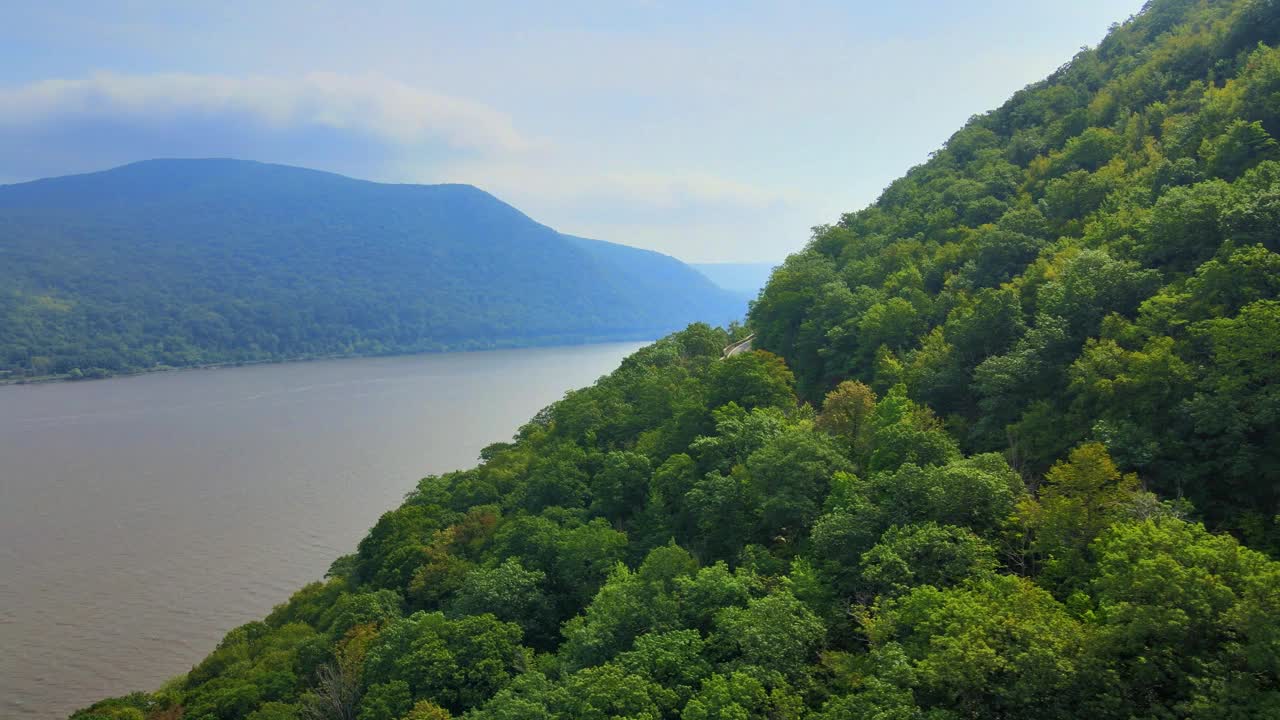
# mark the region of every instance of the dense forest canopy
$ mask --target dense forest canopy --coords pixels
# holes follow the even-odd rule
[[[967,453],[1003,451],[1030,484],[1080,442],[1102,442],[1123,470],[1139,472],[1146,486],[1169,497],[1188,498],[1216,527],[1228,527],[1258,545],[1277,547],[1275,516],[1280,513],[1280,395],[1276,394],[1280,339],[1280,145],[1280,55],[1273,46],[1280,31],[1280,11],[1274,2],[1181,2],[1154,2],[1137,19],[1113,30],[1097,49],[1083,52],[1049,79],[1020,92],[1001,109],[974,119],[926,163],[891,185],[876,204],[817,231],[807,250],[788,259],[750,312],[759,346],[781,354],[796,375],[799,396],[815,403],[840,380],[857,377],[881,393],[901,383],[910,397],[932,409]]]
[[[957,720],[975,718],[1280,718],[1280,567],[1277,528],[1280,296],[1280,6],[1269,0],[1157,0],[1049,78],[967,125],[927,162],[893,184],[876,204],[817,231],[809,247],[778,268],[748,315],[758,350],[720,358],[731,334],[699,323],[641,350],[591,388],[570,392],[523,427],[512,441],[487,447],[477,468],[425,479],[320,581],[303,589],[264,620],[235,629],[201,664],[160,690],[104,701],[75,715],[76,720],[185,718],[189,720],[664,719]]]
[[[103,375],[166,366],[578,342],[607,339],[651,339],[698,320],[720,323],[741,318],[741,302],[680,262],[659,253],[558,234],[474,186],[378,184],[300,168],[230,160],[168,160],[143,162],[103,172],[0,187],[0,377]]]

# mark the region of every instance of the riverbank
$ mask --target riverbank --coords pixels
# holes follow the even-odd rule
[[[468,341],[427,349],[364,353],[359,352],[287,356],[272,358],[233,360],[183,365],[159,365],[152,367],[113,371],[97,368],[87,370],[75,369],[67,373],[36,376],[5,376],[0,370],[0,386],[77,382],[163,373],[336,360],[348,359],[406,357],[438,354],[578,346],[628,342],[649,342],[670,332],[636,331],[609,335],[587,336],[566,335],[486,341]]]

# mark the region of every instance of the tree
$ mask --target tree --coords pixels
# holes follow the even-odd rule
[[[732,648],[737,663],[764,668],[794,679],[806,673],[806,667],[815,655],[825,636],[825,626],[813,613],[786,590],[778,590],[762,598],[754,599],[744,608],[730,607],[720,611],[716,616],[713,642]]]
[[[1252,166],[1266,159],[1274,159],[1280,152],[1280,145],[1267,132],[1259,121],[1249,122],[1242,119],[1235,119],[1223,134],[1211,140],[1205,138],[1200,149],[1200,155],[1204,159],[1210,174],[1229,180],[1237,178]]]
[[[628,517],[641,507],[647,494],[651,472],[649,458],[637,453],[624,451],[611,451],[605,455],[603,466],[590,480],[593,511],[611,520],[618,522]]]
[[[699,467],[705,472],[716,471],[726,474],[774,437],[783,432],[787,424],[786,414],[776,408],[758,408],[748,411],[733,401],[712,411],[715,428],[714,435],[697,437],[689,446],[699,461]]]
[[[1102,319],[1111,313],[1129,315],[1138,309],[1140,303],[1158,288],[1159,275],[1156,271],[1143,268],[1131,261],[1117,259],[1100,250],[1081,250],[1060,256],[1054,277],[1040,287],[1036,295],[1036,307],[1039,312],[1066,320],[1068,337],[1079,342],[1097,332]],[[1183,227],[1182,232],[1191,232]]]
[[[900,595],[917,586],[926,585],[942,588],[958,584],[964,580],[989,576],[997,566],[993,547],[968,530],[929,522],[922,524],[890,527],[874,547],[861,556],[862,583],[870,595]]]
[[[416,703],[408,713],[403,718],[403,720],[452,720],[452,715],[446,710],[428,700],[423,700]]]
[[[707,379],[708,400],[707,405],[712,409],[730,402],[735,402],[744,408],[768,407],[789,408],[794,406],[795,399],[793,391],[794,377],[782,358],[761,350],[736,354],[713,365]]]
[[[713,472],[698,480],[685,496],[683,504],[687,510],[692,527],[694,548],[702,560],[727,560],[736,556],[752,535],[759,523],[759,510],[753,493],[751,480],[743,468],[738,465],[728,476]]]
[[[143,693],[134,693],[127,696],[100,701],[87,708],[78,711],[72,714],[71,720],[144,720],[146,714],[155,710],[157,703],[150,697]]]
[[[950,462],[942,466],[920,467],[910,463],[893,472],[874,475],[869,487],[874,505],[880,508],[885,525],[921,522],[931,522],[968,528],[980,534],[992,533],[1005,521],[1024,492],[1021,480],[1000,454],[990,453]]]
[[[732,573],[724,562],[718,562],[712,565],[699,569],[695,575],[675,578],[681,622],[683,626],[695,629],[704,634],[712,631],[715,616],[720,610],[730,607],[745,607],[751,598],[760,594],[761,589],[759,579],[749,572],[739,569]]]
[[[565,701],[559,709],[562,717],[589,720],[608,720],[612,718],[632,718],[636,720],[660,720],[662,715],[654,695],[659,694],[659,689],[642,676],[632,675],[616,664],[609,664],[584,669],[570,676],[565,683]]]
[[[1241,546],[1230,536],[1209,534],[1202,526],[1170,518],[1114,525],[1102,534],[1092,546],[1096,560],[1089,589],[1095,599],[1101,628],[1097,651],[1110,668],[1111,686],[1106,688],[1121,714],[1136,716],[1243,717],[1276,706],[1280,685],[1280,564]]]
[[[775,688],[772,692],[759,680],[747,672],[733,672],[728,674],[715,674],[705,680],[700,690],[687,704],[680,716],[681,720],[763,720],[776,718],[780,720],[793,720],[799,717],[798,698],[791,697],[785,689]]]
[[[632,572],[624,565],[618,564],[608,580],[587,608],[586,613],[570,620],[563,628],[565,642],[560,652],[568,665],[575,668],[587,667],[608,661],[630,647],[635,638],[646,633],[671,631],[681,628],[681,600],[676,591],[679,580],[693,577],[699,568],[690,553],[673,544],[651,550],[636,572]]]
[[[826,435],[814,433],[808,425],[789,428],[774,437],[747,458],[745,468],[751,479],[753,496],[760,498],[760,526],[755,538],[764,543],[792,540],[800,536],[817,517],[830,488],[830,478],[837,472],[851,469],[850,464]]]
[[[756,329],[759,346],[769,348],[789,347],[794,341],[802,320],[803,309],[811,304],[815,290],[837,279],[834,262],[816,252],[810,251],[790,256],[771,276],[768,289],[750,309],[749,324]]]
[[[377,625],[397,619],[402,616],[403,599],[398,592],[388,589],[381,589],[374,592],[358,593],[344,593],[335,602],[332,609],[332,619],[328,624],[329,631],[336,636],[342,636],[357,626],[370,624]]]
[[[1150,339],[1140,349],[1128,350],[1114,339],[1090,340],[1070,369],[1071,389],[1075,397],[1073,411],[1083,418],[1093,419],[1093,434],[1104,443],[1122,466],[1145,469],[1151,467],[1158,475],[1161,450],[1160,436],[1165,433],[1181,433],[1179,409],[1195,383],[1192,369],[1178,354],[1173,337],[1159,336]]]
[[[660,633],[647,633],[636,638],[633,649],[623,653],[617,659],[618,664],[632,674],[647,678],[653,685],[651,692],[664,715],[670,715],[686,704],[696,691],[700,682],[711,673],[711,665],[703,656],[706,645],[699,630],[686,629]]]
[[[906,386],[898,384],[877,404],[872,416],[873,450],[867,462],[867,470],[872,473],[895,469],[908,462],[920,465],[941,464],[957,457],[959,453],[955,441],[947,434],[928,408],[919,406],[908,398]]]
[[[585,505],[588,495],[588,476],[583,468],[587,463],[586,451],[580,446],[572,443],[559,443],[553,448],[548,448],[533,464],[521,490],[524,508],[535,513],[547,507],[579,507]]]
[[[851,458],[863,458],[868,453],[871,439],[871,420],[876,404],[876,394],[862,382],[846,381],[827,394],[823,401],[822,410],[814,423],[817,428],[838,438]]]
[[[1243,504],[1246,514],[1235,519],[1255,542],[1280,544],[1280,531],[1275,517],[1280,514],[1280,489],[1274,479],[1280,471],[1280,442],[1276,421],[1280,416],[1280,369],[1274,339],[1280,336],[1280,301],[1262,300],[1246,305],[1237,316],[1204,321],[1193,328],[1194,335],[1208,343],[1212,365],[1210,375],[1185,407],[1197,431],[1189,442],[1203,462],[1197,485],[1189,490],[1212,518],[1232,516],[1231,507]]]
[[[872,306],[864,313],[858,327],[863,355],[861,362],[868,367],[873,359],[872,354],[882,346],[894,351],[903,350],[913,342],[924,328],[923,320],[918,311],[908,300],[898,297],[894,297]]]
[[[863,553],[872,548],[883,531],[885,524],[884,514],[867,496],[860,496],[856,502],[832,509],[818,518],[812,529],[809,544],[809,552],[820,576],[839,598],[850,598],[862,589],[862,570],[859,560]]]
[[[1221,216],[1230,188],[1224,181],[1215,179],[1203,182],[1187,187],[1173,187],[1163,194],[1152,209],[1150,216],[1136,249],[1140,257],[1149,264],[1179,270],[1190,270],[1214,254],[1223,240]]]
[[[1067,461],[1055,464],[1046,476],[1037,501],[1024,502],[1018,511],[1033,533],[1032,547],[1043,563],[1042,582],[1067,588],[1075,587],[1083,577],[1088,559],[1085,553],[1090,543],[1112,523],[1125,516],[1133,505],[1139,488],[1136,474],[1122,475],[1100,443],[1089,443],[1072,450]]]
[[[385,686],[377,693],[380,698],[393,697],[398,702],[402,695],[389,684],[402,682],[410,693],[402,714],[417,700],[429,699],[454,712],[460,712],[481,703],[507,684],[515,673],[523,669],[526,660],[524,650],[520,645],[521,631],[518,625],[499,621],[491,615],[471,616],[449,621],[442,613],[419,612],[391,624],[381,632],[370,646],[365,659],[363,682],[366,687]]]
[[[899,599],[879,603],[865,624],[873,656],[905,652],[917,704],[923,709],[949,710],[963,717],[986,718],[1017,717],[1074,718],[1079,707],[1074,687],[1084,661],[1085,631],[1053,597],[1026,579],[1000,575],[944,591],[927,585],[918,587]]]
[[[552,641],[555,633],[555,615],[545,591],[546,573],[536,570],[526,570],[517,558],[509,558],[496,566],[475,568],[468,573],[450,607],[450,614],[456,617],[489,614],[504,622],[513,622],[521,626],[525,635],[535,647],[545,647]]]
[[[357,715],[357,720],[397,720],[414,706],[408,683],[402,680],[394,680],[390,682],[370,686],[360,703],[360,709]]]

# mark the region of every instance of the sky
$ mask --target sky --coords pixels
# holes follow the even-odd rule
[[[945,0],[816,1],[618,0],[395,2],[256,1],[186,2],[46,0],[7,8],[0,29],[0,184],[96,170],[154,157],[234,157],[315,168],[382,182],[473,183],[559,231],[657,250],[691,262],[773,262],[803,247],[813,228],[873,202],[888,183],[924,160],[970,117],[997,107],[1015,91],[1047,75],[1142,7],[1142,0]]]

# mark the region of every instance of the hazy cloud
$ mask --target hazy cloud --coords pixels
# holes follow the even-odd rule
[[[521,151],[532,144],[516,130],[507,116],[479,103],[429,92],[382,76],[316,72],[297,77],[202,75],[179,73],[136,75],[100,72],[81,79],[48,79],[12,89],[0,89],[0,127],[21,127],[73,118],[111,118],[153,123],[194,115],[238,115],[273,129],[306,126],[366,133],[386,141],[402,144],[436,141],[459,147],[488,151]]]
[[[484,104],[419,88],[378,74],[310,73],[294,77],[174,73],[136,75],[99,71],[80,79],[48,79],[0,91],[0,169],[0,182],[94,170],[152,157],[230,156],[300,165],[376,180],[399,182],[463,182],[480,186],[558,229],[700,257],[704,253],[672,234],[700,227],[699,237],[709,238],[707,224],[735,226],[719,235],[739,238],[739,251],[765,252],[740,239],[790,204],[785,193],[701,170],[651,169],[573,141],[549,142],[518,131],[507,115]]]

